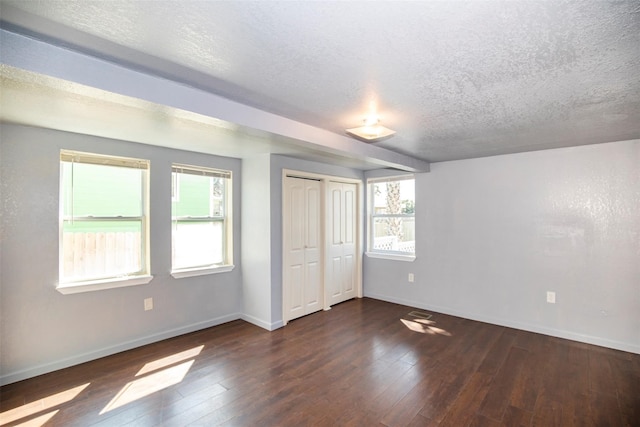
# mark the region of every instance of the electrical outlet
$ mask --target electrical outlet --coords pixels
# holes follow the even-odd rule
[[[409,273],[408,276],[408,281],[409,283],[413,283],[414,282],[414,278],[415,278],[413,273]]]
[[[555,292],[551,291],[547,291],[547,303],[555,304],[556,302],[556,296]]]
[[[153,298],[147,298],[145,299],[144,300],[144,310],[147,311],[152,310],[153,308]]]

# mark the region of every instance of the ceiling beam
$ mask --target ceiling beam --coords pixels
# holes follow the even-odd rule
[[[313,152],[361,159],[384,168],[393,168],[411,172],[429,172],[428,162],[359,141],[230,100],[210,92],[145,72],[137,71],[119,64],[2,29],[0,29],[2,63],[14,67],[122,95],[144,100],[156,104],[196,113],[260,131],[302,146]]]

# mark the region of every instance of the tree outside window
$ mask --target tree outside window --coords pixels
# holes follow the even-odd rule
[[[403,177],[369,182],[371,203],[370,210],[370,251],[395,253],[412,256],[415,252],[415,181],[412,177],[407,178]]]

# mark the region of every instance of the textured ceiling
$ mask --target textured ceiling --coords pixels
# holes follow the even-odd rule
[[[371,108],[375,108],[384,125],[398,131],[395,137],[376,145],[429,161],[441,161],[566,146],[640,138],[640,1],[554,1],[314,2],[112,1],[1,1],[0,10],[4,26],[78,48],[92,54],[204,89],[233,100],[339,134],[359,124]]]

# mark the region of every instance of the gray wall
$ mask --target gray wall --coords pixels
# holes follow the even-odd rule
[[[362,171],[274,155],[263,155],[241,161],[232,159],[62,132],[11,125],[1,125],[0,151],[2,207],[0,251],[0,382],[7,383],[172,336],[242,317],[271,330],[282,323],[282,169],[362,179]],[[431,173],[416,176],[417,258],[414,263],[364,258],[364,289],[367,296],[640,353],[640,141],[633,141],[434,164]],[[151,159],[151,263],[154,279],[147,285],[68,295],[55,291],[58,274],[58,240],[59,152],[61,148]],[[177,162],[229,169],[234,172],[234,259],[236,266],[234,272],[175,280],[170,275],[170,192],[170,162]],[[557,291],[557,305],[545,303],[546,290]],[[154,311],[143,311],[143,298],[154,297]],[[416,283],[407,283],[407,273],[416,274]]]
[[[3,124],[1,128],[0,149],[2,206],[0,260],[1,323],[0,382],[7,383],[169,337],[239,318],[242,310],[242,282],[239,244],[234,247],[235,271],[225,273],[174,280],[169,274],[171,266],[171,196],[171,161],[233,170],[234,232],[238,243],[240,236],[240,210],[241,160],[233,159],[62,132]],[[151,159],[150,232],[152,281],[146,285],[67,295],[60,294],[55,288],[58,277],[58,235],[59,153],[61,148],[116,155]],[[143,311],[143,299],[153,296],[154,310]]]
[[[432,164],[431,173],[418,175],[416,181],[416,262],[391,261],[369,258],[364,259],[364,295],[431,310],[640,353],[640,140]],[[557,304],[546,303],[547,290],[556,292]],[[415,273],[415,284],[407,283],[407,273]]]

